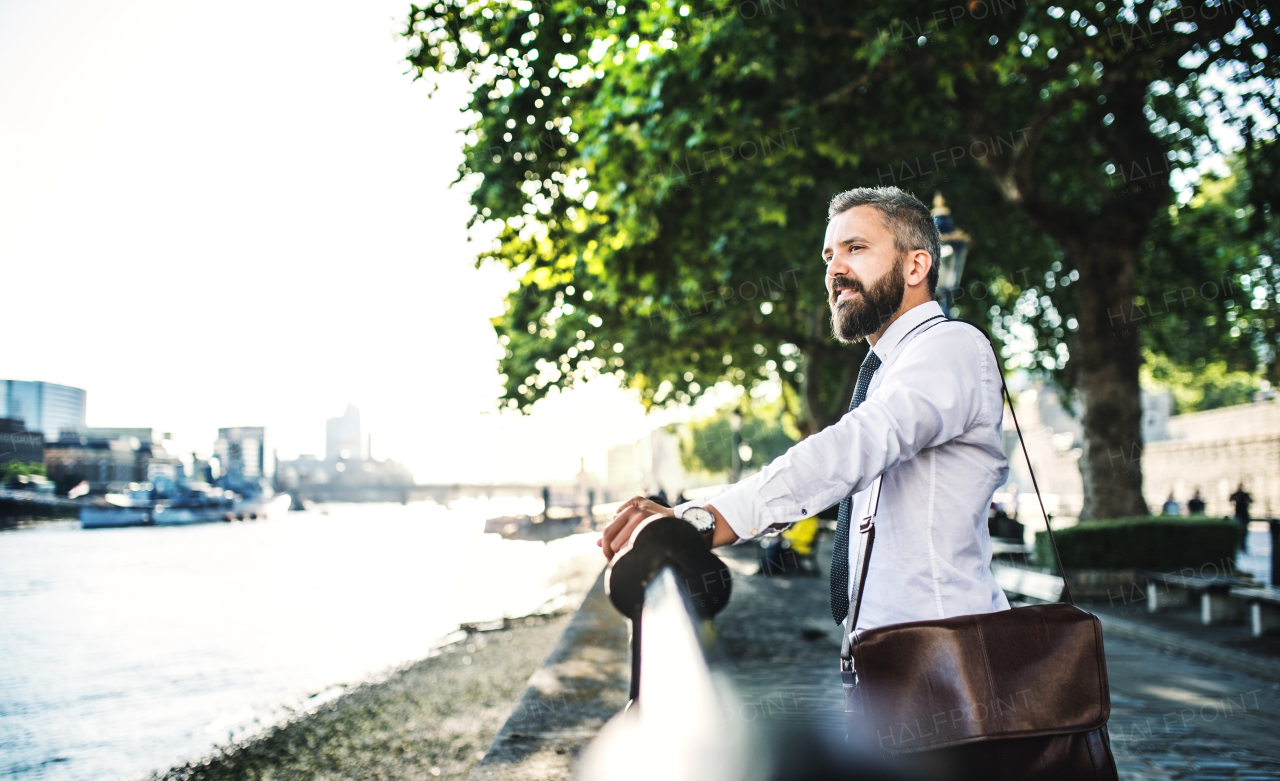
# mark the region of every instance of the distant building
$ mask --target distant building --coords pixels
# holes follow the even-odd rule
[[[671,500],[684,491],[728,483],[728,476],[722,474],[688,473],[680,462],[678,437],[664,428],[656,428],[635,443],[610,448],[607,455],[607,479],[603,497],[597,497],[604,502],[621,501],[636,495],[653,495],[663,490]]]
[[[341,417],[328,419],[326,425],[326,460],[331,461],[350,459],[360,460],[366,456],[362,451],[360,412],[354,405],[348,404],[346,411]]]
[[[414,477],[406,467],[390,458],[379,461],[369,459],[357,461],[351,459],[332,461],[318,459],[313,455],[301,455],[295,460],[278,460],[275,480],[276,490],[291,490],[300,486],[329,484],[358,487],[379,486],[402,486],[414,484]]]
[[[12,462],[44,463],[44,437],[40,431],[27,431],[21,420],[0,418],[0,465]]]
[[[274,487],[279,491],[291,490],[304,485],[312,485],[327,484],[334,473],[329,463],[321,460],[311,454],[304,454],[293,460],[281,460],[277,458],[274,479]]]
[[[1063,517],[1077,517],[1083,508],[1084,492],[1079,460],[1082,456],[1083,430],[1079,403],[1069,412],[1063,405],[1060,391],[1050,384],[1038,384],[1016,391],[1017,414],[1029,453],[1049,514]],[[1140,458],[1146,446],[1170,439],[1171,427],[1178,417],[1172,417],[1173,403],[1171,393],[1140,390],[1142,412],[1141,442],[1118,443],[1108,448],[1108,462],[1113,469],[1120,469]],[[1009,484],[1018,487],[1018,509],[1038,518],[1039,509],[1011,417],[1006,412],[1003,426],[1004,452],[1009,461]],[[1157,512],[1167,496],[1169,486],[1151,481],[1144,465],[1144,482],[1155,493],[1165,491],[1150,502]]]
[[[161,442],[148,440],[144,442],[136,435],[118,436],[86,436],[66,432],[57,441],[44,444],[44,459],[48,478],[56,483],[59,491],[63,493],[82,481],[88,482],[90,493],[99,494],[121,492],[135,483],[139,484],[152,481],[159,477],[175,480],[183,474],[183,465],[180,459],[168,453]],[[106,432],[121,431],[140,431],[137,429],[99,429]]]
[[[1140,453],[1145,499],[1155,509],[1171,492],[1177,501],[1185,503],[1195,490],[1201,490],[1207,516],[1234,516],[1234,506],[1229,497],[1241,483],[1252,496],[1251,516],[1257,519],[1277,518],[1280,510],[1280,403],[1263,395],[1260,401],[1174,416],[1167,421],[1167,438],[1144,445]]]
[[[213,484],[218,476],[214,474],[210,460],[201,458],[197,453],[193,452],[189,456],[190,462],[190,466],[187,472],[188,479],[195,482],[202,482]]]
[[[162,442],[169,437],[150,428],[136,427],[82,427],[78,429],[63,429],[59,438],[46,444],[46,471],[50,480],[55,482],[60,492],[64,493],[83,480],[88,483],[90,494],[123,492],[130,484],[150,482],[157,476],[175,479],[184,472],[181,461],[167,453]]]
[[[221,470],[224,475],[241,477],[251,482],[255,482],[266,475],[265,463],[265,427],[233,427],[219,429],[218,438],[215,443],[214,454],[220,460]]]
[[[75,432],[80,436],[92,439],[137,439],[140,445],[157,444],[170,438],[170,434],[158,432],[156,429],[135,427],[84,427]]]
[[[47,475],[63,492],[83,480],[88,482],[91,494],[121,492],[131,484],[145,480],[145,470],[139,468],[139,454],[129,440],[79,437],[70,434],[45,446],[45,461]]]
[[[22,421],[27,431],[40,431],[49,440],[58,439],[63,431],[78,431],[86,426],[86,392],[79,388],[37,381],[0,380],[0,417]]]

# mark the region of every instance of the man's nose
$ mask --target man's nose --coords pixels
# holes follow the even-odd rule
[[[837,253],[827,262],[827,274],[828,278],[835,276],[851,276],[851,265],[848,259]]]
[[[832,279],[839,276],[852,277],[852,270],[849,263],[838,256],[835,256],[828,261],[826,268],[826,285],[829,290],[832,284]]]

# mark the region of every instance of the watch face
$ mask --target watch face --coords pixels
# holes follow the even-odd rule
[[[714,514],[704,508],[690,508],[683,512],[682,519],[688,522],[692,525],[700,532],[705,532],[714,528],[715,522]]]

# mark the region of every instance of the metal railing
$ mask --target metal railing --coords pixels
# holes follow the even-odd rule
[[[632,699],[626,710],[608,723],[584,755],[577,777],[583,781],[803,781],[838,778],[905,779],[912,777],[845,743],[844,736],[801,731],[786,723],[763,724],[734,717],[742,703],[729,679],[712,661],[715,654],[710,618],[727,604],[732,582],[728,569],[707,547],[701,536],[683,521],[668,518],[649,523],[634,535],[632,544],[615,557],[605,577],[612,602],[632,623]],[[832,687],[840,685],[833,654]]]

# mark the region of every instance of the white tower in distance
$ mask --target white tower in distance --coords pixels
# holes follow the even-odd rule
[[[348,404],[346,411],[341,417],[328,419],[326,426],[326,460],[352,459],[359,460],[363,459],[360,414],[358,409],[353,404]]]

